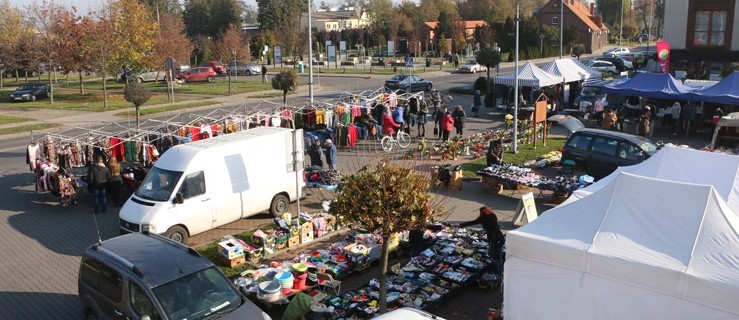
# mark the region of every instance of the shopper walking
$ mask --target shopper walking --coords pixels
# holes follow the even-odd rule
[[[425,137],[425,126],[427,122],[427,115],[429,111],[428,107],[425,102],[421,102],[421,107],[417,115],[417,121],[418,129],[417,127],[418,133],[418,137]]]
[[[110,172],[110,178],[108,182],[108,192],[110,193],[114,203],[116,207],[120,207],[122,205],[121,196],[121,192],[123,188],[123,183],[121,174],[121,167],[118,161],[115,157],[111,157],[108,164],[108,169]]]
[[[501,164],[503,161],[503,148],[502,141],[500,138],[493,140],[492,139],[489,143],[488,149],[486,153],[487,167],[489,167],[495,164]]]
[[[326,162],[328,165],[329,169],[333,170],[337,170],[337,166],[338,158],[336,146],[333,144],[331,139],[326,139],[326,145],[325,156]]]
[[[479,90],[476,90],[474,95],[473,98],[473,106],[471,111],[474,113],[474,117],[477,118],[479,117],[479,112],[482,105],[482,103],[481,94]]]
[[[651,114],[650,107],[646,106],[640,117],[638,127],[638,135],[645,137],[649,137],[650,132],[651,118]]]
[[[454,126],[456,129],[456,135],[461,136],[463,135],[463,129],[466,115],[461,105],[456,106],[456,110],[452,113],[452,117],[454,121]]]
[[[267,69],[266,65],[262,65],[261,72],[262,78],[262,82],[265,83],[267,82]]]
[[[322,151],[321,144],[320,140],[317,140],[309,147],[308,152],[309,156],[311,160],[311,165],[314,166],[323,167],[323,162],[321,156],[323,152]]]
[[[442,136],[442,132],[440,126],[441,121],[445,112],[445,108],[443,109],[439,108],[439,109],[435,111],[434,118],[434,134],[438,135],[437,136],[437,139],[441,140]]]
[[[612,130],[617,122],[617,116],[610,107],[605,107],[603,114],[602,127],[602,129],[607,130]]]
[[[496,272],[502,273],[503,260],[502,253],[502,249],[505,243],[505,238],[499,226],[497,217],[493,211],[486,207],[482,207],[479,209],[480,215],[474,220],[460,224],[459,227],[465,227],[477,224],[481,224],[487,235],[488,242],[489,246],[488,251],[488,256],[495,260],[494,261]]]
[[[107,204],[107,197],[106,190],[110,176],[110,170],[106,167],[102,157],[98,155],[96,162],[88,169],[87,179],[93,200],[93,213],[97,214],[101,212],[106,212]]]
[[[432,101],[433,103],[434,113],[437,113],[441,108],[441,97],[440,92],[436,89],[434,89],[434,91],[432,94]]]
[[[440,122],[440,128],[442,135],[441,139],[444,141],[448,141],[449,140],[449,136],[451,131],[454,126],[454,120],[451,114],[449,113],[448,108],[444,107],[443,110],[443,114],[442,118]]]
[[[392,114],[393,119],[396,123],[400,125],[400,129],[398,130],[404,130],[404,109],[402,105],[398,105]]]

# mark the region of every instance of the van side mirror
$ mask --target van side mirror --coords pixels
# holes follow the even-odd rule
[[[182,204],[184,202],[184,198],[182,193],[181,192],[177,192],[175,196],[174,203],[178,204]]]

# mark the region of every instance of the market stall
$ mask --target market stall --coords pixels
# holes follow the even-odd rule
[[[509,164],[504,164],[500,165],[493,165],[477,172],[485,189],[494,193],[498,193],[504,189],[516,190],[532,188],[537,188],[540,192],[546,190],[553,191],[553,198],[554,202],[564,201],[570,194],[593,183],[593,177],[585,175],[581,176],[557,176],[553,178],[548,178],[537,173],[530,168],[517,166]]]
[[[602,93],[641,97],[668,100],[681,100],[686,101],[693,100],[692,89],[685,86],[668,73],[650,73],[638,72],[632,77],[625,80],[603,86]]]
[[[558,206],[527,225],[508,232],[504,282],[504,319],[586,319],[609,318],[646,319],[731,319],[739,317],[739,305],[735,300],[739,293],[739,265],[736,258],[739,246],[737,215],[713,186],[676,182],[638,176],[621,172],[606,186],[586,197],[564,206]]]

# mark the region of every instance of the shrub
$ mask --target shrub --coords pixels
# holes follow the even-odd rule
[[[481,94],[487,94],[489,90],[489,84],[486,77],[480,77],[475,81],[474,86],[475,91],[476,90],[480,90]]]

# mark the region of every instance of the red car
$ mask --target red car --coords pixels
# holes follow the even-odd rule
[[[202,67],[210,67],[219,75],[223,74],[226,72],[226,68],[219,62],[214,60],[208,62],[204,62],[199,65]]]
[[[212,82],[216,78],[216,73],[212,67],[195,67],[197,68],[192,68],[188,71],[184,73],[177,75],[176,79],[181,81],[183,83],[191,82],[204,81]]]

